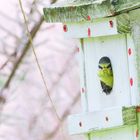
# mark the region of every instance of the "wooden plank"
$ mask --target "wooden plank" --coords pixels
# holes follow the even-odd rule
[[[140,96],[140,85],[139,87],[140,83],[140,19],[139,12],[140,14],[140,9],[139,9],[132,11],[128,14],[130,14],[130,20],[132,28],[132,34],[133,40],[135,45],[134,46],[136,63],[134,64],[137,66],[135,66],[137,70],[137,79],[138,81],[136,86],[138,87],[138,93]],[[140,103],[140,97],[138,97],[138,103]]]
[[[85,72],[85,61],[84,56],[85,58],[84,53],[83,39],[82,39],[78,41],[78,49],[77,47],[78,51],[78,59],[79,65],[80,79],[80,83],[81,91],[80,89],[81,93],[81,103],[83,112],[87,112],[88,110],[88,106],[87,93],[86,82],[85,79],[86,79],[85,75],[86,77]]]
[[[137,114],[136,109],[136,107],[134,106],[130,106],[132,107],[122,107],[122,111],[123,121],[123,125],[132,125],[137,123],[137,119],[136,112]]]
[[[131,31],[130,18],[128,13],[126,13],[116,16],[116,20],[117,24],[115,25],[117,25],[117,29],[118,33],[126,33],[124,34],[132,32]]]
[[[111,16],[112,14],[110,1],[108,0],[107,0],[100,3],[93,3],[92,1],[92,4],[87,2],[86,3],[78,4],[73,3],[66,5],[58,7],[57,6],[55,7],[45,8],[43,9],[44,13],[44,17],[47,22],[74,22],[85,21],[89,20],[89,16],[90,18],[91,19],[100,18],[102,17]]]
[[[71,134],[80,134],[84,133],[95,132],[102,131],[110,129],[117,127],[120,127],[124,125],[135,125],[136,123],[136,111],[135,107],[122,108],[117,107],[119,108],[112,108],[99,111],[96,111],[88,113],[78,114],[69,116],[68,120],[69,132]]]
[[[71,38],[81,38],[94,37],[107,36],[112,35],[116,35],[122,33],[129,33],[131,29],[130,26],[129,15],[127,14],[123,14],[115,17],[104,18],[100,19],[95,19],[94,21],[90,22],[89,21],[83,22],[64,23],[63,27],[64,29],[64,36]]]
[[[95,20],[92,22],[86,22],[72,23],[68,23],[63,25],[67,25],[67,32],[64,32],[64,34],[66,37],[79,38],[95,37],[111,35],[118,34],[116,22],[116,18],[106,18],[102,19],[99,19]]]
[[[138,95],[140,95],[140,86],[139,87],[140,83],[140,19],[139,12],[140,14],[140,9],[136,9],[138,10],[131,11],[130,14],[130,19],[132,27],[132,35],[135,46],[135,49],[134,47],[136,54],[136,65],[135,63],[137,70],[137,76],[138,80],[137,84],[138,90]],[[138,132],[140,135],[140,115],[138,115]],[[138,103],[140,103],[140,96],[139,96],[137,100],[138,100]],[[138,112],[140,112],[140,109],[138,109]],[[138,136],[138,139],[140,139],[140,136]]]
[[[131,34],[127,34],[127,49],[128,61],[129,73],[130,83],[130,87],[129,85],[131,92],[131,104],[135,105],[139,105],[139,97],[138,82],[137,70],[137,66],[136,63],[137,65],[136,57],[137,51],[136,53],[134,42],[132,37]]]
[[[75,2],[69,1],[69,3],[67,4],[61,5],[45,8],[44,9],[44,17],[47,22],[75,22],[86,21],[90,19],[91,21],[97,18],[101,18],[111,16],[117,15],[121,13],[127,12],[133,10],[137,8],[140,8],[140,1],[138,0],[112,0],[112,2],[110,2],[110,0],[99,0],[93,1],[95,0],[85,1],[80,0]]]
[[[140,0],[118,0],[118,2],[115,6],[116,11],[115,9],[115,11],[121,13],[119,12],[123,13],[121,12],[126,12],[136,9],[140,7]]]

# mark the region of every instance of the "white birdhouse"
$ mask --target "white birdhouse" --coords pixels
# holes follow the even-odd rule
[[[79,59],[80,67],[81,89],[81,99],[83,112],[78,114],[70,115],[68,119],[68,126],[70,134],[83,134],[88,136],[87,140],[137,140],[140,138],[138,134],[140,129],[140,106],[139,108],[140,100],[140,51],[140,17],[138,16],[140,12],[140,4],[139,0],[134,1],[130,0],[125,0],[120,2],[115,0],[111,1],[107,0],[101,1],[95,0],[97,1],[92,0],[86,1],[76,0],[73,2],[69,1],[70,4],[62,6],[54,6],[50,8],[44,8],[44,13],[46,21],[55,22],[63,22],[63,29],[65,37],[76,38],[79,42]]]

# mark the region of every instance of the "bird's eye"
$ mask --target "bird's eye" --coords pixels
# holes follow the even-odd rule
[[[107,68],[111,68],[111,64],[110,63],[107,67]]]
[[[100,65],[99,64],[99,68],[102,69],[103,69]]]

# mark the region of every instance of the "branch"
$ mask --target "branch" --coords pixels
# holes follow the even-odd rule
[[[53,4],[57,2],[57,0],[51,0],[51,4]]]
[[[71,110],[72,107],[75,106],[75,105],[79,99],[80,97],[80,92],[78,92],[71,103],[68,109],[65,110],[61,118],[61,122],[58,123],[54,130],[50,133],[46,135],[45,139],[49,139],[53,138],[60,129],[60,127],[61,127],[63,122],[64,122],[68,115]]]
[[[11,22],[11,21],[17,24],[18,24],[16,19],[13,18],[9,16],[2,11],[0,9],[0,16],[1,16],[7,20]]]
[[[31,46],[31,43],[29,39],[28,39],[27,43],[26,43],[22,52],[19,58],[15,63],[12,71],[10,74],[10,75],[7,80],[1,91],[1,94],[3,90],[9,87],[10,84],[12,80],[15,75],[15,74],[21,63],[23,59],[29,50]],[[31,31],[31,35],[32,39],[34,39],[43,22],[44,21],[43,16],[42,16],[39,21],[33,28]]]
[[[19,40],[19,37],[12,32],[10,31],[6,28],[1,25],[0,24],[0,29],[7,33],[15,38]]]
[[[8,64],[9,60],[8,58],[0,67],[0,71],[1,70]]]

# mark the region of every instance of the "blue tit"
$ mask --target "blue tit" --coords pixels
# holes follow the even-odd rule
[[[99,64],[98,68],[99,68],[98,74],[100,81],[103,92],[107,94],[106,95],[110,94],[113,87],[113,72],[111,62],[109,58],[105,56],[103,57],[99,60]]]

